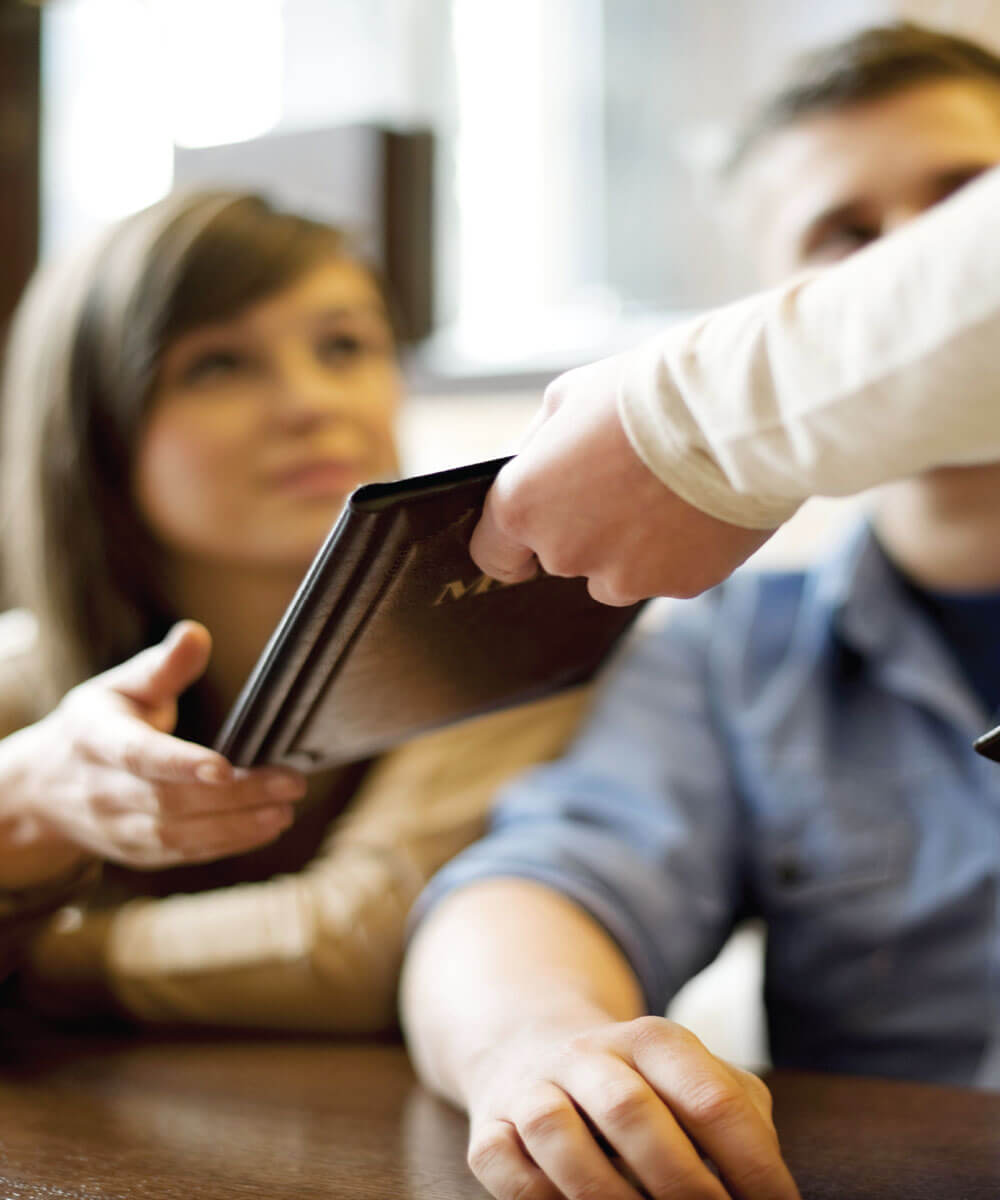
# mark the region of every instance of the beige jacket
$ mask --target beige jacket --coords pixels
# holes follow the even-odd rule
[[[85,902],[63,906],[38,930],[38,916],[0,915],[0,957],[6,940],[8,967],[29,934],[34,936],[21,963],[28,1002],[52,1015],[78,1018],[118,1011],[140,1021],[365,1033],[394,1025],[395,994],[408,910],[423,885],[438,868],[481,833],[493,794],[504,781],[525,767],[558,754],[576,728],[587,699],[584,689],[431,733],[378,760],[364,776],[348,810],[332,821],[325,813],[332,790],[355,787],[350,773],[327,783],[326,794],[311,792],[295,825],[269,848],[203,867],[148,873],[106,866],[102,883]],[[31,637],[4,638],[4,616],[0,618],[0,732],[9,732],[30,720]]]
[[[623,356],[619,411],[632,444],[649,467],[682,498],[714,516],[746,527],[769,528],[781,523],[809,495],[845,495],[934,467],[1000,460],[1000,171],[999,167],[917,221],[835,267],[799,277],[778,288],[682,324]]]

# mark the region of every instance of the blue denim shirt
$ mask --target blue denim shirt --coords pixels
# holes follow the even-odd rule
[[[491,834],[454,860],[432,881],[417,907],[418,920],[445,892],[486,877],[523,876],[560,889],[592,914],[620,945],[641,982],[650,1012],[661,1012],[682,984],[713,958],[740,917],[760,914],[768,926],[765,987],[772,1057],[777,1065],[969,1083],[977,1081],[1000,1018],[1000,767],[977,757],[970,745],[991,719],[865,525],[825,564],[807,573],[742,573],[703,598],[674,606],[664,629],[637,634],[604,678],[594,710],[566,758],[531,772],[501,793]]]

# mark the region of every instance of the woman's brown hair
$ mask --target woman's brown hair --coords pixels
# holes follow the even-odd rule
[[[277,210],[260,196],[225,192],[201,192],[171,197],[125,220],[75,259],[42,269],[30,284],[11,325],[3,380],[0,473],[3,518],[0,534],[5,599],[30,610],[38,619],[41,672],[39,706],[44,711],[73,685],[127,657],[161,636],[176,616],[167,610],[159,580],[158,555],[132,501],[131,468],[164,349],[187,330],[235,316],[241,309],[290,284],[320,260],[352,254],[345,235],[334,228]]]

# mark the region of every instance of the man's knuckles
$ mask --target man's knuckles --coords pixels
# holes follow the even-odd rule
[[[528,1097],[519,1107],[515,1117],[515,1125],[523,1140],[529,1144],[567,1137],[578,1126],[579,1118],[568,1096],[560,1090],[554,1087],[543,1093]]]

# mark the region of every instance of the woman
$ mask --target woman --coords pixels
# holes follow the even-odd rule
[[[380,1028],[393,1021],[395,983],[407,907],[429,874],[477,833],[490,795],[502,777],[560,748],[580,701],[568,698],[443,731],[381,760],[309,778],[277,769],[236,770],[206,747],[351,489],[397,470],[393,428],[402,389],[387,306],[377,282],[334,229],[274,210],[257,196],[215,192],[171,198],[123,222],[74,263],[44,272],[29,289],[12,328],[5,375],[3,453],[5,585],[23,612],[7,630],[0,674],[0,912],[10,959],[29,942],[22,978],[35,1006],[73,1017],[111,1012],[142,1020],[347,1030]],[[47,916],[87,885],[89,900]],[[354,796],[347,816],[332,818]]]

